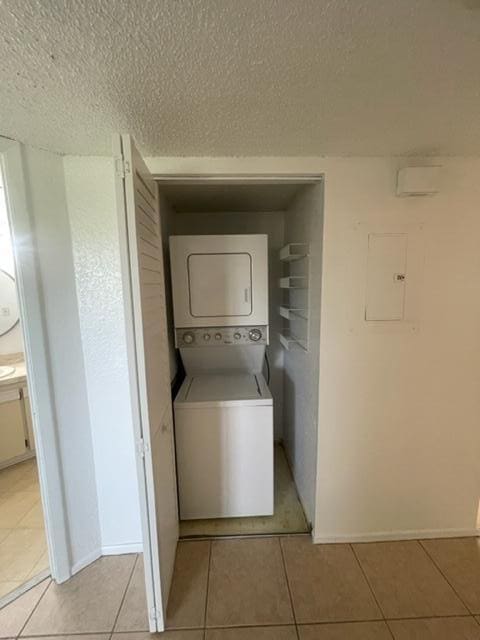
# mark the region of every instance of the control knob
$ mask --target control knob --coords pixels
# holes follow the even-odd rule
[[[187,332],[183,334],[182,339],[185,344],[192,344],[194,341],[194,334],[191,332]]]
[[[234,339],[236,340],[240,340],[241,338],[241,334],[239,332],[235,332],[234,335]]]
[[[203,337],[205,341],[209,341],[211,337],[209,333],[205,333]]]
[[[251,329],[249,332],[249,336],[250,340],[255,342],[259,341],[262,337],[262,333],[260,329],[256,328],[255,329]]]
[[[215,339],[217,340],[221,340],[222,336],[220,333],[216,333],[215,335]]]

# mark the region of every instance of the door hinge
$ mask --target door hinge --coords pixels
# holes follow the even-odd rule
[[[127,174],[131,173],[130,162],[125,160],[122,158],[116,158],[115,161],[115,167],[116,175],[121,178],[125,178]]]
[[[137,449],[138,453],[141,458],[144,458],[146,454],[149,451],[149,447],[147,443],[146,444],[143,438],[142,438],[137,441]]]

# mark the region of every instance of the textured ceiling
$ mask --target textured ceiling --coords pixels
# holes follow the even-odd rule
[[[295,155],[480,154],[480,13],[478,0],[0,0],[0,134],[56,151],[85,154],[110,154],[112,132],[132,132],[145,155],[217,155],[222,156]]]

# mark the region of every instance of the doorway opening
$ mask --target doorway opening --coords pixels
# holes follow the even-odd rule
[[[317,424],[321,279],[323,222],[323,182],[320,176],[312,178],[195,178],[158,178],[160,215],[164,256],[167,319],[171,376],[174,401],[182,396],[185,381],[185,362],[180,355],[178,329],[174,316],[169,241],[174,236],[244,236],[260,234],[268,237],[268,327],[269,339],[261,372],[273,397],[274,430],[274,515],[184,519],[180,520],[180,538],[306,533],[311,531],[314,514],[316,471],[316,436]],[[177,422],[175,427],[179,492],[182,501],[182,461],[179,457],[179,413],[176,409]]]
[[[43,511],[40,493],[36,455],[36,450],[22,327],[19,308],[14,255],[3,176],[0,169],[0,602],[11,598],[18,592],[46,576],[50,572]]]

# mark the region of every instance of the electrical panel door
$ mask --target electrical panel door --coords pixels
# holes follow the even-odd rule
[[[406,278],[407,242],[407,234],[401,233],[397,234],[369,234],[368,244],[367,287],[366,294],[365,321],[398,321],[404,319]]]

